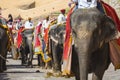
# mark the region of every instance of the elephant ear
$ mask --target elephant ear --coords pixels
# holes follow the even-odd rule
[[[109,17],[105,16],[103,21],[102,22],[101,31],[101,35],[104,40],[105,38],[105,41],[109,41],[113,39],[114,39],[115,35],[116,37],[117,30],[116,26],[113,20]]]

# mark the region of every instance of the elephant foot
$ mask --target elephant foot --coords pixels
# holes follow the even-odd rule
[[[27,64],[22,64],[24,63],[20,64],[23,66],[27,66]]]
[[[33,68],[33,65],[27,65],[26,68]]]
[[[70,78],[70,76],[68,75],[61,75],[63,76],[61,77]]]
[[[0,70],[0,73],[4,72],[2,71],[4,70]]]
[[[61,77],[62,75],[63,74],[59,71],[57,72],[53,72],[53,76],[56,77]]]
[[[33,65],[28,66],[31,68],[33,68]]]
[[[26,66],[28,64],[26,62],[22,62],[21,65]]]
[[[8,69],[5,67],[3,67],[3,71],[6,71]]]
[[[47,69],[52,69],[52,67],[51,66],[47,66]]]
[[[53,76],[53,73],[51,72],[47,72],[46,76],[45,77],[45,78],[49,78],[49,77]]]
[[[0,72],[6,71],[7,69],[6,65],[2,65],[0,69]]]
[[[28,61],[28,66],[33,64],[32,63],[31,61]]]
[[[74,76],[74,74],[73,73],[69,74],[63,74],[62,72],[62,77],[69,78]]]

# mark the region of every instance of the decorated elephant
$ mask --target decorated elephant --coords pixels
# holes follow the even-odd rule
[[[115,24],[112,19],[101,13],[95,8],[92,8],[88,9],[78,9],[72,13],[71,18],[71,22],[72,32],[74,39],[74,49],[76,53],[75,55],[79,56],[78,57],[78,63],[76,57],[75,65],[71,65],[75,67],[76,64],[76,68],[74,68],[74,71],[76,80],[88,80],[88,73],[93,73],[92,76],[92,80],[102,80],[102,78],[106,69],[107,69],[111,61],[110,59],[109,52],[110,54],[109,46],[108,42],[116,35],[116,29]],[[74,51],[73,54],[74,56]]]
[[[0,18],[0,72],[2,72],[6,70],[7,69],[6,66],[6,62],[7,60],[6,61],[7,53],[7,52],[10,46],[9,41],[8,28],[6,24],[6,22],[4,18]]]
[[[33,38],[33,29],[29,30],[25,30],[22,32],[22,36],[23,40],[22,44],[20,48],[20,50],[22,58],[22,64],[27,64],[27,66],[32,67],[33,53],[33,44],[32,46]]]
[[[53,27],[51,27],[49,34],[50,40],[50,44],[52,57],[53,63],[53,69],[54,73],[60,73],[61,71],[61,66],[63,51],[63,45],[65,37],[65,24],[60,24],[62,25],[57,25]]]

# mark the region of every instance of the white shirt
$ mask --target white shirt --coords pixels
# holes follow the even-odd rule
[[[63,14],[59,14],[58,18],[57,19],[57,24],[61,24],[65,22],[66,22],[66,18]]]
[[[33,23],[33,22],[26,21],[25,24],[25,29],[33,29],[34,28]]]
[[[91,2],[89,2],[86,0],[73,0],[73,2],[78,2],[78,8],[90,8],[98,6],[97,5],[97,0],[91,0]]]
[[[20,30],[18,29],[23,26],[22,22],[17,22],[16,25],[16,30]]]
[[[12,28],[13,26],[14,25],[8,24],[7,23],[8,28]]]
[[[43,20],[41,29],[42,35],[43,37],[45,33],[44,34],[44,30],[48,28],[50,24],[50,21],[44,20]]]
[[[42,27],[46,29],[46,27],[47,29],[50,23],[50,21],[44,20],[43,19]]]

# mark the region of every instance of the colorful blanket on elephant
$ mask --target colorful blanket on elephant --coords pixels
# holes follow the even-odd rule
[[[18,30],[17,39],[17,48],[21,48],[20,47],[22,43],[22,37],[21,33],[24,29],[24,27],[22,27]]]
[[[109,42],[110,50],[110,58],[112,62],[113,66],[114,64],[115,70],[117,69],[120,69],[120,47],[117,43],[117,40],[113,40]]]
[[[73,11],[73,9],[72,7],[67,16],[66,27],[66,36],[64,44],[63,57],[62,71],[62,75],[67,75],[71,73],[70,70],[71,72],[71,64],[72,50],[72,41],[71,30],[70,21],[70,17]]]
[[[42,51],[41,55],[44,62],[48,62],[52,59],[48,56],[46,49],[46,45],[44,40],[42,40]]]
[[[37,26],[36,27],[34,33],[34,53],[36,54],[40,54],[42,50],[41,42],[39,38],[39,36],[41,29],[42,24],[41,24]]]
[[[45,39],[44,41],[41,35],[40,36],[41,31],[40,33],[42,25],[41,23],[40,25],[36,26],[34,34],[34,50],[35,54],[41,54],[42,58],[43,61],[46,62],[50,61],[52,59],[46,54],[45,47],[46,49]]]
[[[47,62],[51,60],[51,59],[48,55],[49,52],[48,51],[49,42],[48,44],[49,40],[48,42],[49,38],[49,34],[48,36],[49,30],[50,25],[49,27],[48,25],[48,28],[44,30],[45,35],[44,36],[44,40],[42,42],[42,50],[43,54],[42,54],[44,62]]]
[[[48,44],[48,36],[49,28],[48,28],[44,30],[45,35],[44,36],[44,40],[46,45]],[[46,46],[46,47],[47,47],[48,46]]]

